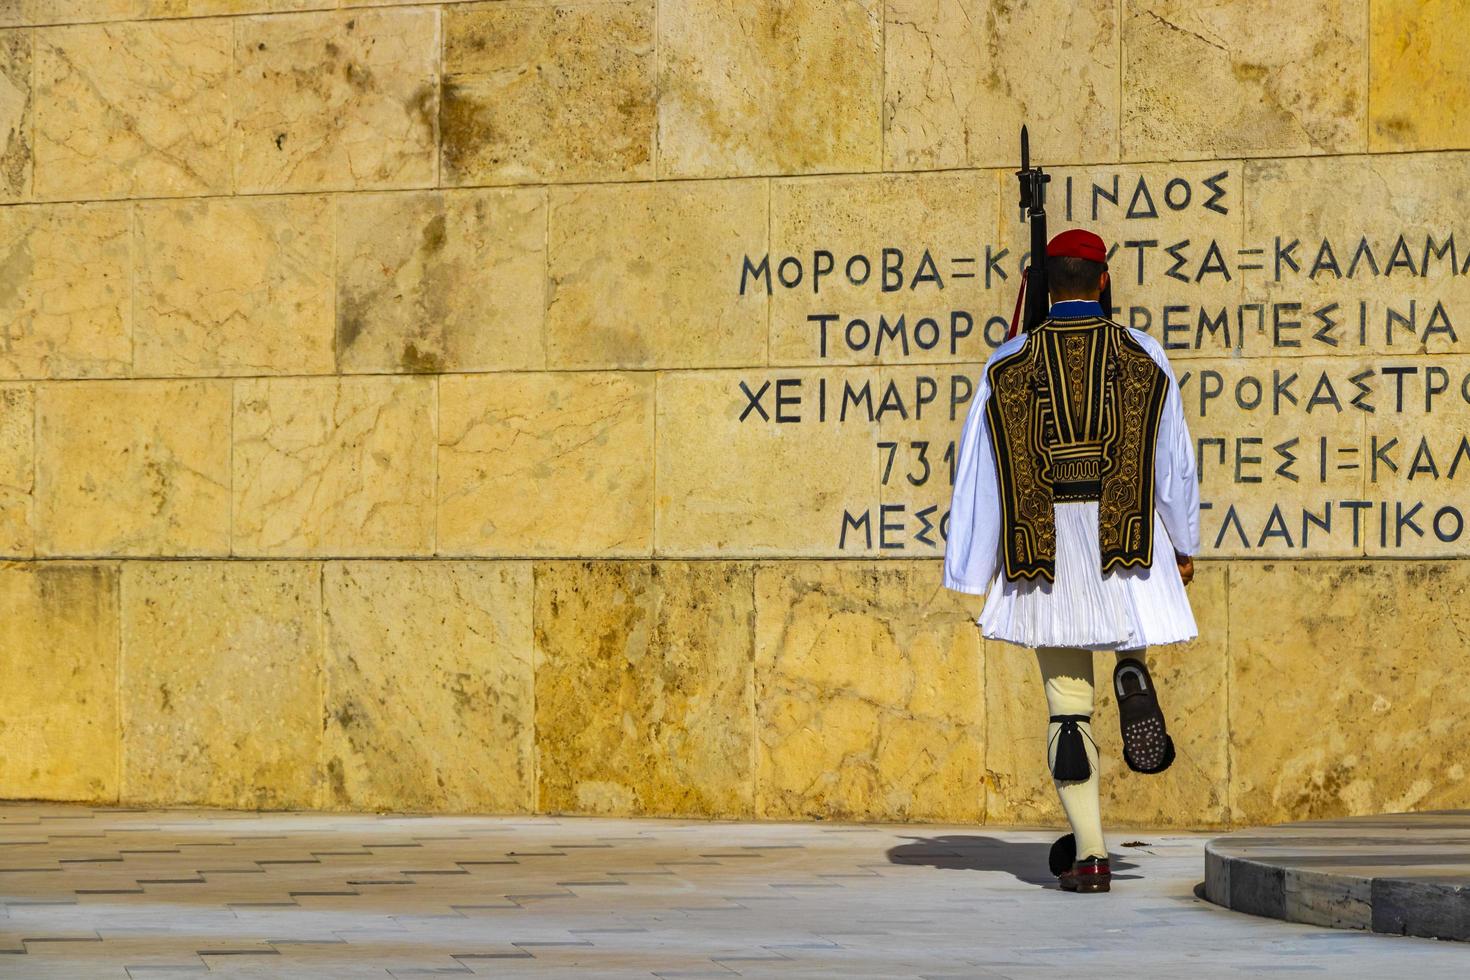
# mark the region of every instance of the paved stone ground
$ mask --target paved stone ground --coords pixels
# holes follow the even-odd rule
[[[209,973],[291,977],[419,977],[436,974],[511,977],[885,977],[966,978],[1331,976],[1436,978],[1470,976],[1470,946],[1289,924],[1226,911],[1198,899],[1206,835],[1115,834],[1115,880],[1112,894],[1080,896],[1059,892],[1045,868],[1053,833],[964,826],[756,823],[554,817],[437,817],[98,809],[47,804],[0,804],[0,975],[4,977],[180,977]]]

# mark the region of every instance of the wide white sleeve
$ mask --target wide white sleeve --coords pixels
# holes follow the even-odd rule
[[[987,373],[983,374],[972,399],[959,441],[944,557],[943,584],[948,590],[983,596],[987,592],[997,569],[1001,518],[996,467],[988,429],[984,421],[985,407],[990,395]]]
[[[1155,451],[1155,508],[1163,521],[1175,550],[1181,554],[1191,556],[1198,553],[1200,544],[1199,485],[1193,444],[1184,414],[1180,389],[1161,347],[1153,357],[1163,368],[1168,379],[1168,388]]]

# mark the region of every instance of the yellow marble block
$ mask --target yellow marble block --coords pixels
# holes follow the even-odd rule
[[[1367,0],[1307,0],[1301,3],[1281,3],[1276,0],[1234,0],[1206,5],[1183,0],[1123,0],[1122,47],[1122,157],[1145,160],[1358,152],[1366,149],[1367,89]]]
[[[1394,406],[1383,403],[1383,392],[1355,407],[1361,389],[1351,379],[1367,384],[1375,363],[1361,357],[1317,357],[1293,359],[1244,358],[1180,360],[1173,365],[1179,383],[1186,422],[1195,450],[1201,502],[1200,527],[1201,553],[1209,557],[1295,557],[1308,548],[1313,556],[1361,556],[1369,540],[1365,516],[1346,509],[1341,503],[1364,498],[1371,466],[1369,432]]]
[[[119,599],[116,566],[49,563],[0,564],[0,700],[0,798],[39,798],[115,802],[118,795],[119,713],[118,702]]]
[[[879,471],[879,491],[874,513],[880,515],[876,537],[879,553],[889,557],[933,558],[944,554],[960,437],[979,381],[979,370],[974,364],[884,368],[879,375],[883,392],[898,391],[903,397],[903,411],[888,411],[879,419],[876,455]]]
[[[753,731],[752,644],[755,618],[751,566],[742,562],[546,562],[536,564],[535,629],[535,701],[539,811],[739,818],[753,816]]]
[[[1239,564],[1232,567],[1230,609],[1231,664],[1230,695],[1231,801],[1234,821],[1254,824],[1375,813],[1461,808],[1470,804],[1465,778],[1465,746],[1470,738],[1470,696],[1463,682],[1464,639],[1470,632],[1470,562],[1384,561],[1380,562]]]
[[[41,28],[35,34],[34,195],[43,199],[82,199],[229,193],[231,186],[229,139],[232,117],[228,87],[235,30],[228,19],[199,19]]]
[[[1466,94],[1470,89],[1470,72],[1459,40],[1470,26],[1470,10],[1462,0],[1371,0],[1371,33],[1369,149],[1375,152],[1470,146],[1470,125],[1462,110]]]
[[[0,27],[20,26],[55,23],[128,19],[138,17],[145,2],[177,2],[177,0],[0,0]]]
[[[1116,0],[1048,0],[1014,5],[981,0],[896,0],[885,5],[884,165],[890,169],[991,166],[1017,167],[1019,128],[1027,123],[1033,147],[1047,147],[1058,164],[1117,159],[1118,150],[1119,84],[1119,35]]]
[[[806,177],[772,181],[770,267],[762,277],[740,275],[747,288],[771,290],[770,362],[777,364],[858,364],[984,360],[991,348],[984,340],[985,319],[993,314],[1009,316],[1015,297],[1010,283],[1003,285],[985,266],[998,229],[1001,190],[995,173],[973,172]],[[1014,192],[1010,184],[1004,188],[1007,210]],[[764,251],[756,249],[751,258],[759,264]]]
[[[759,0],[740,4],[718,0],[664,0],[659,11],[658,177],[699,177],[881,170],[881,113],[883,93],[882,3],[873,0]]]
[[[228,554],[230,521],[230,384],[222,381],[79,381],[42,384],[37,389],[35,517],[36,550],[39,555],[195,556]]]
[[[0,0],[0,27],[7,26],[142,19],[289,11],[335,8],[340,0]],[[408,2],[419,3],[423,0],[346,0],[353,6],[367,6],[383,3]]]
[[[59,205],[0,207],[0,237],[6,244],[0,255],[0,376],[12,378],[116,377],[128,374],[131,366],[131,288],[129,206],[125,204]]]
[[[22,200],[30,196],[33,164],[32,145],[32,117],[33,35],[29,32],[16,31],[0,35],[0,200]]]
[[[651,551],[654,481],[654,378],[647,373],[562,372],[455,376],[440,380],[440,436],[437,492],[439,553],[451,555],[534,556],[647,556]]]
[[[370,556],[427,555],[433,551],[434,531],[435,433],[434,381],[426,378],[372,378],[271,379],[238,381],[235,390],[233,441],[233,554],[255,556]]]
[[[939,561],[895,561],[887,562],[764,562],[756,568],[756,778],[758,816],[775,819],[825,818],[902,821],[981,822],[984,818],[985,710],[980,661],[981,642],[964,598],[941,588]]]
[[[1374,503],[1374,511],[1363,530],[1368,557],[1414,558],[1470,558],[1470,428],[1470,355],[1457,355],[1420,360],[1386,359],[1373,362],[1376,413],[1366,424],[1369,431],[1364,445],[1365,497]]]
[[[1199,561],[1188,593],[1200,636],[1189,643],[1149,648],[1145,656],[1176,751],[1176,760],[1166,772],[1150,775],[1135,773],[1123,762],[1116,701],[1111,682],[1118,655],[1108,652],[1093,654],[1095,701],[1092,729],[1100,750],[1099,772],[1101,807],[1105,831],[1117,827],[1200,827],[1226,824],[1229,777],[1227,691],[1229,636],[1227,629],[1228,585],[1234,563]],[[985,642],[987,813],[990,823],[1066,825],[1047,763],[1047,705],[1034,650],[998,641]],[[984,601],[977,598],[972,608],[977,617]]]
[[[809,369],[665,372],[658,376],[656,553],[661,556],[750,556],[838,555],[848,557],[878,554],[882,538],[877,509],[880,469],[878,409],[884,395],[878,369],[846,368],[835,372]]]
[[[1250,298],[1267,304],[1265,333],[1247,353],[1293,356],[1374,353],[1400,355],[1470,353],[1470,280],[1464,274],[1470,251],[1454,234],[1470,220],[1470,178],[1464,153],[1426,153],[1250,161],[1245,164],[1246,238],[1267,250],[1267,274]],[[1300,323],[1275,339],[1277,320]]]
[[[236,65],[230,88],[236,119],[232,143],[237,189],[241,192],[431,186],[436,180],[435,146],[438,110],[438,9],[431,7],[388,10],[357,10],[235,19]]]
[[[1033,153],[1051,176],[1046,199],[1050,235],[1078,226],[1099,234],[1112,251],[1108,263],[1116,321],[1147,332],[1162,343],[1169,359],[1260,351],[1261,337],[1253,332],[1242,340],[1241,323],[1254,324],[1257,318],[1243,317],[1239,307],[1249,286],[1260,283],[1268,272],[1241,266],[1269,267],[1269,241],[1248,242],[1241,237],[1247,199],[1243,191],[1243,167],[1239,161],[1075,167],[1046,165],[1055,148],[1032,140]],[[1020,218],[1016,178],[1002,173],[1000,245],[1011,253],[1004,266],[1012,278],[999,288],[1010,302],[1001,306],[1007,323],[1014,310],[1019,270],[1030,261],[1029,224]],[[1241,249],[1264,246],[1266,258]]]
[[[443,12],[442,182],[447,185],[552,181],[633,180],[654,178],[655,104],[655,0],[625,2],[509,4],[487,3],[446,5]]]
[[[371,6],[383,0],[293,0],[131,0],[141,8],[136,16],[152,18],[285,12],[328,9],[340,6]],[[116,4],[124,0],[81,0],[81,2]]]
[[[350,809],[523,813],[534,809],[534,736],[532,658],[532,572],[530,562],[469,562],[373,561],[327,563],[323,582],[326,644],[324,763],[327,805]]]
[[[134,344],[134,372],[146,376],[186,376],[332,373],[333,368],[332,333],[332,217],[329,203],[322,197],[295,195],[272,198],[236,198],[139,204],[137,209]]]
[[[193,804],[260,809],[313,808],[320,802],[322,709],[321,567],[313,562],[196,561],[192,562],[131,562],[124,565],[122,591],[122,802],[140,804]]]
[[[769,291],[741,273],[747,261],[759,265],[767,249],[767,189],[765,181],[691,181],[555,188],[551,190],[546,325],[549,367],[716,367],[765,362]]]
[[[340,371],[381,373],[533,369],[545,366],[543,331],[546,254],[546,192],[540,189],[344,195],[336,206],[337,252],[336,355]]]
[[[35,393],[32,385],[4,384],[0,386],[0,555],[11,557],[31,557],[34,553],[33,508],[35,464]]]

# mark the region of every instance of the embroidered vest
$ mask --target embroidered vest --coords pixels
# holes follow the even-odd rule
[[[1168,382],[1167,375],[1123,326],[1095,315],[1044,320],[1015,352],[991,364],[988,376],[992,392],[984,413],[997,464],[1002,512],[1001,545],[1005,578],[1054,580],[1056,540],[1053,502],[1097,500],[1102,571],[1152,564],[1155,448]]]

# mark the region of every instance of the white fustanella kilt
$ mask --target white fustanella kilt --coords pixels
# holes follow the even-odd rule
[[[1154,512],[1153,564],[1149,567],[1127,568],[1102,575],[1096,501],[1054,503],[1056,536],[1055,582],[1037,580],[1008,581],[998,571],[978,621],[983,636],[1027,647],[1054,646],[1108,650],[1129,649],[1186,641],[1199,634],[1174,556],[1172,544],[1161,518]]]

